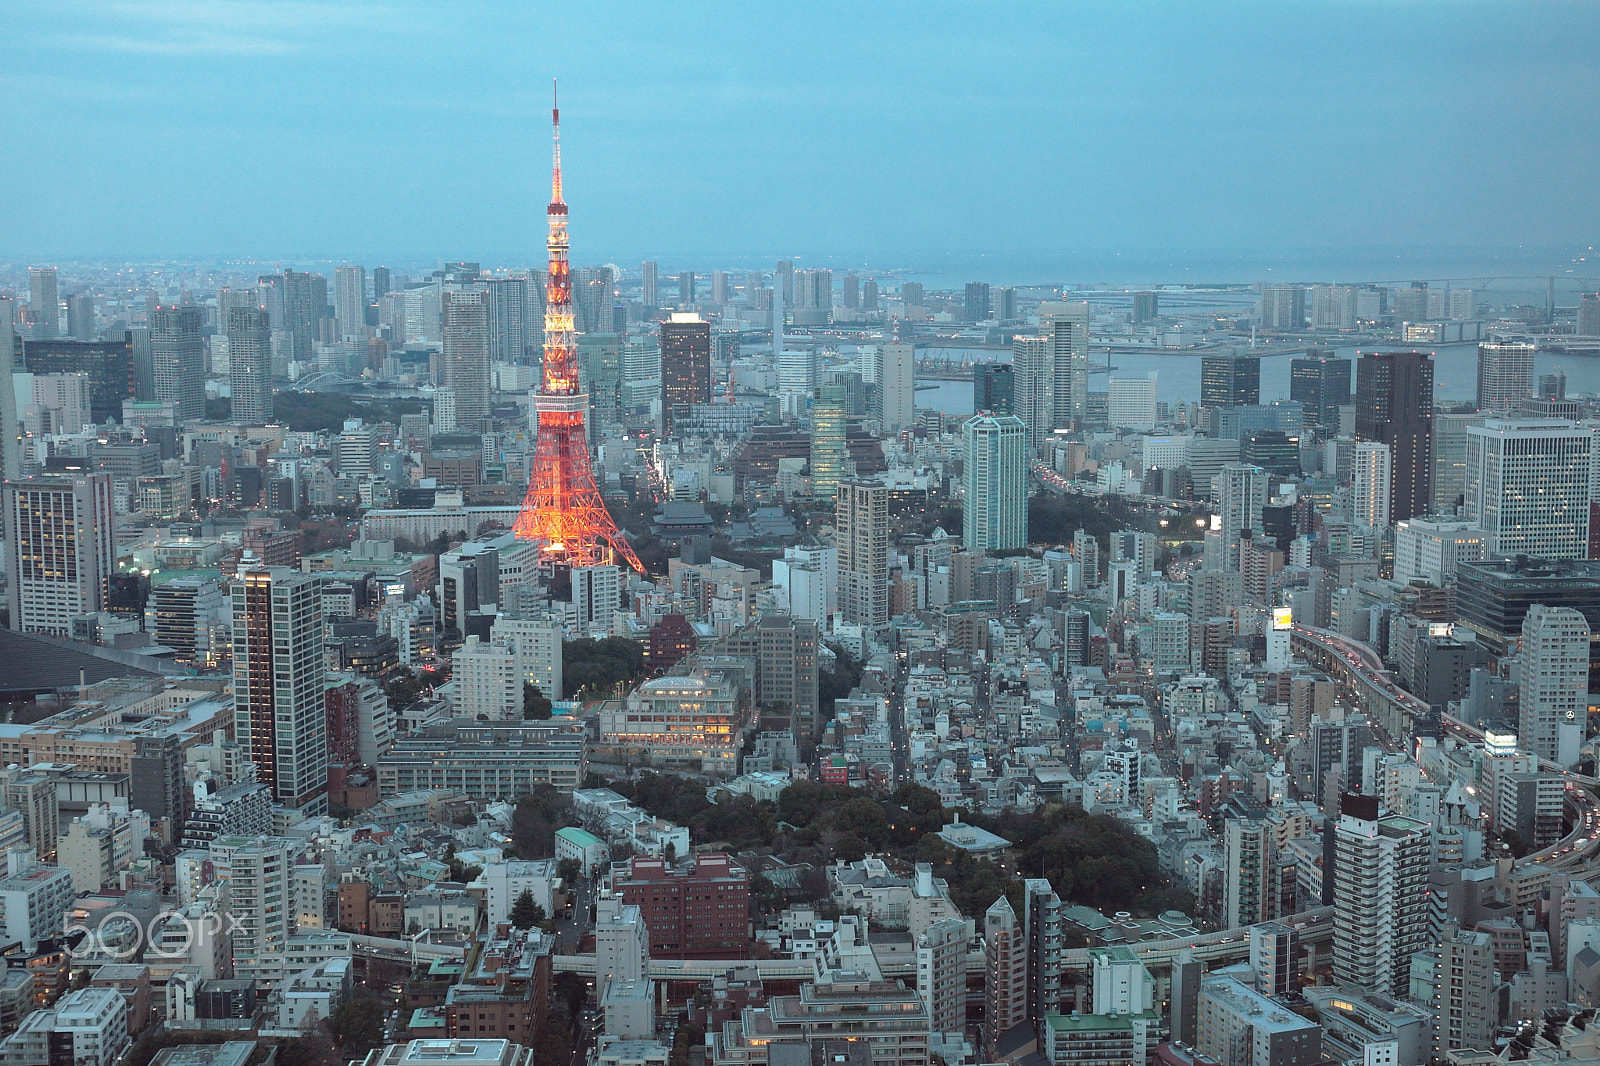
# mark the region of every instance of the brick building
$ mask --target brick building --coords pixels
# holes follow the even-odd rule
[[[748,957],[752,945],[753,929],[750,914],[749,878],[744,870],[733,866],[727,854],[709,853],[696,856],[693,872],[673,871],[663,859],[633,858],[628,877],[614,879],[614,887],[626,904],[639,906],[650,935],[650,957],[664,959]]]

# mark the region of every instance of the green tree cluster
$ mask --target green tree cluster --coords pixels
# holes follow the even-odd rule
[[[524,889],[514,902],[508,916],[509,923],[516,929],[531,929],[546,920],[546,914],[544,910],[534,899],[530,889]]]
[[[518,858],[533,859],[553,857],[555,830],[577,824],[572,807],[570,796],[548,785],[539,785],[531,792],[520,797],[513,811],[511,830],[513,847]]]
[[[545,697],[541,690],[537,686],[524,681],[523,692],[523,719],[528,720],[547,720],[552,717],[553,705],[551,700]]]
[[[614,695],[620,683],[630,683],[644,676],[644,650],[640,642],[622,637],[608,637],[600,640],[585,638],[563,643],[563,667],[565,698],[599,698]]]

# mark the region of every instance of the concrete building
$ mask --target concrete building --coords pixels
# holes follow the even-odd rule
[[[1520,745],[1529,753],[1575,768],[1587,733],[1588,689],[1591,631],[1583,615],[1573,608],[1531,605],[1522,626],[1522,643],[1518,657],[1519,693],[1518,736]]]
[[[1493,940],[1490,933],[1457,929],[1440,939],[1433,1004],[1434,1018],[1434,1055],[1442,1060],[1452,1050],[1486,1050],[1493,1047],[1497,1028],[1496,990],[1499,982]]]
[[[1430,837],[1426,824],[1396,815],[1381,815],[1379,797],[1348,793],[1341,798],[1341,814],[1334,831],[1333,893],[1334,917],[1333,971],[1336,982],[1384,995],[1403,994],[1409,987],[1410,955],[1426,946]]]
[[[700,853],[691,871],[673,871],[665,860],[634,858],[625,875],[613,875],[613,888],[626,904],[638,906],[650,937],[650,955],[654,958],[744,958],[752,935],[749,908],[749,880],[745,871],[734,866],[726,854]]]
[[[928,1010],[932,1031],[942,1033],[961,1033],[965,1028],[967,985],[967,953],[974,926],[970,919],[944,918],[933,922],[916,940],[917,966],[917,990]]]
[[[880,482],[848,481],[839,485],[835,521],[840,610],[846,623],[874,628],[887,625],[890,617],[889,596],[888,487]]]
[[[105,610],[108,583],[115,569],[114,529],[115,523],[111,476],[91,473],[67,479],[45,478],[8,482],[0,486],[9,592],[10,627],[16,631],[70,637],[72,619]]]
[[[1454,583],[1457,564],[1461,562],[1475,562],[1485,558],[1485,540],[1483,532],[1474,522],[1462,520],[1414,518],[1396,523],[1393,580],[1402,585],[1418,580],[1439,587]]]
[[[517,661],[517,668],[521,680],[538,688],[544,696],[553,700],[562,698],[564,681],[562,652],[563,630],[558,621],[548,617],[516,617],[502,614],[496,620],[491,631],[491,642],[511,647]]]
[[[318,579],[281,567],[246,569],[231,586],[233,626],[233,686],[236,736],[246,747],[260,777],[272,789],[274,802],[315,816],[326,812],[328,756],[321,598]]]
[[[1490,419],[1480,427],[1468,427],[1463,515],[1483,528],[1487,555],[1525,555],[1543,558],[1586,558],[1588,551],[1592,430],[1560,419]]]
[[[521,720],[523,708],[523,676],[517,651],[507,643],[480,641],[477,636],[466,636],[466,642],[454,653],[452,682],[456,716],[472,719],[487,719],[492,721]]]
[[[1249,988],[1233,977],[1215,976],[1202,979],[1198,1005],[1196,1049],[1226,1066],[1312,1066],[1321,1061],[1321,1029],[1316,1023],[1296,1014],[1283,1005]]]
[[[733,686],[702,673],[655,678],[644,682],[617,706],[603,706],[598,720],[601,744],[628,751],[630,760],[638,759],[653,765],[724,779],[736,776],[738,757],[747,723],[740,711]]]
[[[965,452],[963,519],[964,544],[967,550],[1001,551],[1024,547],[1027,542],[1028,449],[1026,427],[1020,418],[1012,415],[977,415],[963,424],[962,433]]]
[[[1477,362],[1477,407],[1482,413],[1499,415],[1516,415],[1523,402],[1533,394],[1536,345],[1530,343],[1489,341],[1479,344]]]

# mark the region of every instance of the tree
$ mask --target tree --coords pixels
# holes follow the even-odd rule
[[[523,688],[523,716],[525,720],[547,720],[552,716],[553,704],[551,700],[545,697],[540,689],[531,683],[525,682]]]
[[[383,1037],[384,1010],[381,1001],[374,999],[351,999],[342,1004],[335,1010],[326,1023],[332,1035],[341,1049],[358,1057],[362,1056],[380,1043]]]
[[[554,977],[552,983],[552,991],[555,997],[564,1003],[570,1016],[577,1017],[587,997],[587,983],[583,977],[570,971],[563,971]]]
[[[512,926],[518,929],[530,929],[544,921],[546,916],[544,910],[534,899],[530,889],[524,889],[514,903],[508,917]]]
[[[567,858],[559,860],[558,867],[558,874],[564,881],[569,883],[579,880],[583,875],[582,865],[577,859]]]

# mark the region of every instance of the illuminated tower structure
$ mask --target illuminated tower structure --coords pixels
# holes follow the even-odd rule
[[[538,420],[536,445],[528,492],[513,529],[518,538],[542,543],[542,565],[583,567],[614,564],[619,556],[641,574],[644,569],[604,505],[592,471],[586,431],[587,396],[580,390],[568,252],[567,207],[563,198],[559,137],[559,108],[552,107],[553,139],[552,200],[548,208],[548,263],[542,384],[533,402]]]

